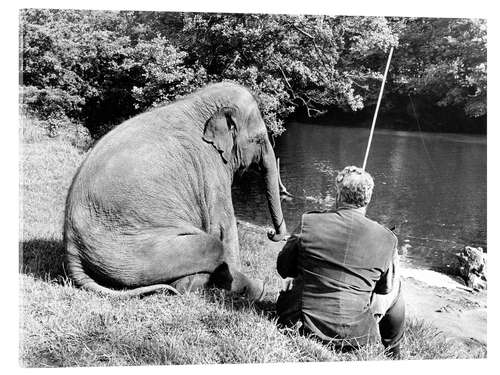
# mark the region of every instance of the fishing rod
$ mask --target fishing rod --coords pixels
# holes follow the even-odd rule
[[[391,47],[386,65],[382,83],[378,98],[376,107],[371,127],[367,148],[365,154],[363,165],[362,169],[365,170],[368,157],[373,137],[374,130],[381,101],[388,73],[389,68],[393,53],[394,47]],[[281,180],[280,173],[280,167],[279,158],[277,158],[277,165],[279,185],[280,192],[280,196],[285,199],[295,197],[287,191],[284,185]]]
[[[391,47],[385,69],[383,78],[372,123],[368,142],[362,169],[365,170],[370,149],[373,137],[376,122],[385,84],[387,79],[388,72],[393,53],[394,47]],[[313,197],[306,196],[304,190],[304,197],[292,195],[292,194],[288,192],[281,180],[280,173],[280,159],[277,157],[277,166],[280,195],[283,199],[287,199],[291,198],[298,199],[302,199],[308,201],[314,201],[318,203],[320,200]],[[426,241],[432,241],[450,243],[454,243],[460,245],[464,244],[459,242],[451,240],[437,239],[407,235],[404,237]],[[418,123],[418,120],[413,103],[410,96],[410,101],[416,118]],[[396,231],[396,226],[391,226],[390,231]]]
[[[391,47],[384,74],[382,83],[378,98],[377,104],[372,123],[367,147],[365,155],[362,169],[365,170],[366,165],[371,145],[373,137],[374,130],[377,117],[381,101],[386,80],[393,52],[394,47]]]

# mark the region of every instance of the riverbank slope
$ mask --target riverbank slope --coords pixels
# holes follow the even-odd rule
[[[425,321],[441,330],[447,337],[471,344],[481,344],[486,345],[487,341],[487,292],[469,291],[463,288],[463,284],[446,275],[427,270],[403,269],[403,279],[407,310],[409,315]]]
[[[62,240],[62,226],[66,193],[75,171],[85,156],[85,152],[71,136],[50,138],[45,135],[42,129],[28,124],[23,130],[24,137],[21,147],[21,221],[19,270],[20,274],[20,364],[27,367],[102,366],[231,363],[374,360],[386,359],[380,344],[375,344],[351,353],[341,353],[329,349],[312,339],[301,336],[294,330],[282,331],[277,329],[275,322],[275,301],[281,287],[281,280],[275,269],[276,257],[282,245],[270,242],[266,237],[265,229],[241,221],[238,226],[241,251],[242,270],[251,277],[269,280],[267,292],[263,303],[253,304],[232,298],[216,291],[175,296],[161,293],[143,298],[122,299],[105,296],[75,288],[67,277],[63,265],[64,250]],[[443,290],[446,298],[433,301],[429,287],[407,277],[404,282],[409,310],[415,310],[408,318],[401,359],[485,358],[487,350],[480,337],[476,341],[450,339],[452,330],[444,330],[441,322],[432,320],[435,314],[432,310],[453,303],[450,299],[453,293]],[[459,324],[450,310],[448,319]]]

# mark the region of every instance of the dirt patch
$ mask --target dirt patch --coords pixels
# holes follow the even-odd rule
[[[408,315],[416,317],[433,325],[443,332],[449,338],[460,340],[467,344],[478,344],[487,345],[487,293],[468,290],[460,283],[445,275],[426,270],[402,270],[404,293]]]

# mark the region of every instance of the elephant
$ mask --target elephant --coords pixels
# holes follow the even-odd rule
[[[166,289],[178,293],[211,287],[221,288],[253,300],[261,299],[264,289],[262,281],[250,279],[240,271],[239,245],[236,219],[232,202],[231,189],[234,176],[255,164],[260,167],[271,217],[274,228],[267,232],[271,241],[283,241],[287,232],[280,201],[279,179],[274,151],[255,97],[247,88],[231,82],[221,82],[208,85],[185,97],[130,118],[113,129],[98,141],[88,154],[75,174],[66,199],[64,226],[65,255],[68,273],[76,286],[110,295],[138,296]]]

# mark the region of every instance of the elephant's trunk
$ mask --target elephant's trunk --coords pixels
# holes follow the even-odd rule
[[[274,152],[270,142],[267,139],[265,150],[262,156],[262,161],[263,175],[266,187],[266,195],[272,220],[275,230],[268,233],[268,237],[273,241],[280,241],[284,239],[287,232],[281,206],[279,186],[279,179],[276,161]]]

